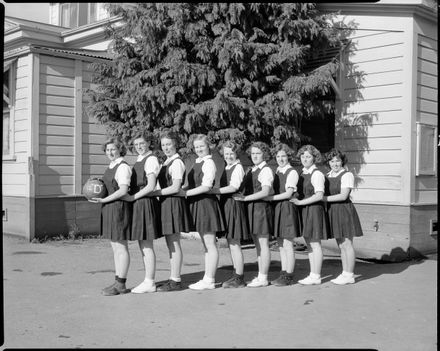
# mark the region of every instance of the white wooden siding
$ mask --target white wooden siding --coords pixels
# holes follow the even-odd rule
[[[417,121],[423,123],[438,126],[438,45],[437,38],[431,38],[418,33],[417,42]],[[437,203],[438,179],[438,175],[422,175],[415,178],[415,203]]]
[[[343,96],[340,119],[336,121],[335,141],[336,147],[344,150],[348,158],[348,167],[355,175],[355,182],[356,188],[352,193],[353,200],[357,202],[402,203],[403,199],[402,164],[403,157],[402,152],[403,127],[402,122],[402,109],[405,97],[404,91],[405,77],[404,66],[405,38],[402,31],[357,30],[352,37],[352,46],[347,50],[344,61],[346,68],[342,84]],[[355,74],[360,75],[360,84],[356,78]]]
[[[2,196],[29,196],[28,155],[29,137],[30,133],[29,128],[30,109],[29,105],[30,85],[29,87],[30,76],[30,61],[28,56],[18,57],[16,65],[15,85],[16,87],[15,95],[14,118],[14,144],[15,160],[10,160],[2,162]]]
[[[87,113],[86,104],[87,106],[87,98],[85,94],[83,96],[83,112],[82,127],[83,133],[82,137],[83,147],[82,162],[83,160],[82,177],[84,182],[90,177],[102,177],[103,174],[108,165],[108,159],[102,149],[102,145],[106,139],[106,134],[105,127],[98,124],[97,120],[92,116]],[[83,90],[89,89],[95,86],[92,82],[92,77],[94,72],[90,64],[83,63]]]
[[[38,182],[36,190],[37,195],[44,196],[74,195],[73,186],[74,149],[73,145],[74,131],[74,91],[74,60],[41,55],[40,66],[40,93],[39,97],[40,107],[40,120],[39,127],[40,137],[39,152],[40,162]]]

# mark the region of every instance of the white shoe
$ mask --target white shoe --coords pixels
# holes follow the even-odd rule
[[[321,278],[314,278],[309,275],[305,278],[301,280],[300,280],[297,282],[303,285],[317,285],[321,284]]]
[[[197,282],[189,285],[188,287],[193,290],[208,290],[215,289],[215,283],[207,283],[206,281],[202,280],[201,280]]]
[[[251,282],[246,285],[248,287],[264,287],[269,285],[269,282],[266,280],[262,281],[257,278],[259,277],[255,277]]]
[[[131,290],[132,293],[139,294],[145,293],[156,292],[156,286],[154,282],[152,283],[143,281],[143,282],[139,284],[139,285],[132,289]]]
[[[337,285],[342,285],[351,284],[355,283],[355,280],[353,276],[349,277],[345,276],[341,274],[338,277],[330,281],[333,283]]]

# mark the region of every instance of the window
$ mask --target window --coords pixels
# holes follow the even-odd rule
[[[417,122],[417,143],[416,166],[416,176],[425,175],[436,175],[437,147],[437,126]]]
[[[61,3],[60,6],[60,23],[61,27],[74,28],[78,26],[78,3]]]
[[[70,28],[74,28],[88,24],[96,22],[109,17],[108,13],[105,9],[105,3],[60,3],[59,12],[59,25],[65,27]]]
[[[15,60],[10,61],[4,61],[3,86],[3,135],[2,152],[3,160],[12,159],[14,158],[14,122],[13,115],[14,95],[13,93],[15,88],[14,81],[13,70]]]
[[[87,23],[93,23],[109,17],[108,13],[105,8],[105,3],[88,3],[88,16]]]
[[[99,5],[96,3],[89,3],[88,19],[88,23],[92,23],[97,21],[98,19],[97,6]]]

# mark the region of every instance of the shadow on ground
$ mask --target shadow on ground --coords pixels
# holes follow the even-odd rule
[[[355,266],[355,272],[356,282],[372,279],[385,274],[399,274],[408,268],[413,265],[417,265],[425,261],[428,258],[420,258],[399,262],[388,262],[376,260],[364,260],[358,259]],[[321,271],[322,283],[326,283],[335,278],[341,273],[342,267],[340,258],[336,257],[325,257]],[[305,278],[309,273],[309,262],[306,254],[300,254],[296,258],[294,273],[294,281]],[[216,285],[221,287],[221,283],[229,279],[233,271],[233,265],[226,265],[218,267],[216,275]],[[191,284],[203,278],[204,271],[198,271],[181,275],[183,288],[185,289]],[[246,263],[244,269],[244,277],[246,282],[248,282],[258,275],[258,266],[256,262],[254,263]],[[269,281],[276,279],[279,275],[281,269],[281,265],[279,261],[271,261],[268,277]],[[165,282],[161,280],[158,284]],[[437,260],[436,255],[433,259]]]

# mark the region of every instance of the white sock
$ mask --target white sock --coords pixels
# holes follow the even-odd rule
[[[354,273],[352,272],[348,272],[344,271],[343,270],[342,275],[349,278],[353,277]]]
[[[144,281],[146,283],[152,285],[154,284],[154,280],[153,279],[145,278]]]
[[[309,273],[311,274],[309,274],[311,278],[316,279],[320,279],[320,274],[315,273],[311,272]]]
[[[258,280],[261,281],[267,281],[267,274],[258,273]]]
[[[169,279],[174,281],[177,282],[181,282],[181,278],[179,277],[180,278],[170,277]]]
[[[207,277],[206,274],[203,278],[203,282],[204,281],[207,283],[214,283],[215,281],[215,279],[213,278]]]

